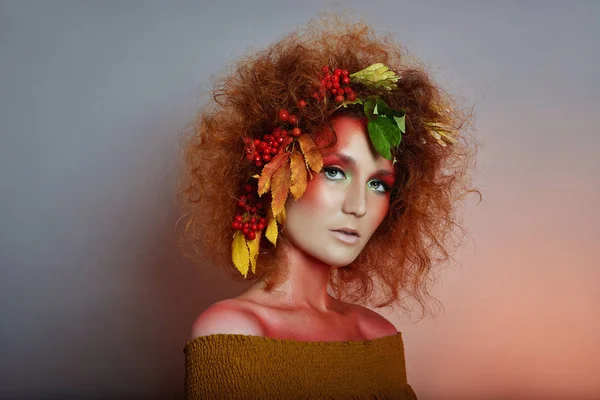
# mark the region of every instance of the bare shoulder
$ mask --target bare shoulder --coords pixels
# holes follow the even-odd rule
[[[243,306],[243,302],[233,299],[228,299],[216,303],[212,305],[198,316],[192,327],[190,340],[202,336],[206,336],[214,334],[238,334],[258,336],[265,336],[265,329],[259,318],[249,309]]]
[[[398,331],[394,325],[386,318],[382,315],[366,307],[356,304],[352,304],[351,307],[358,315],[360,326],[364,333],[371,338],[376,338],[398,334]]]

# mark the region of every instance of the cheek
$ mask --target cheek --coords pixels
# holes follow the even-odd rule
[[[308,183],[305,192],[298,202],[302,208],[311,209],[316,211],[326,209],[333,205],[336,201],[336,197],[330,187],[327,186],[329,182],[319,174],[316,174]]]
[[[377,229],[385,217],[388,211],[389,207],[389,195],[383,196],[376,195],[377,198],[372,199],[369,209],[371,216],[368,221],[369,229],[373,232]]]

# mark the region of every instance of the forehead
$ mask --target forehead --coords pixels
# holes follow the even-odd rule
[[[357,164],[362,166],[393,171],[392,162],[386,159],[376,152],[369,137],[366,118],[362,118],[354,116],[341,116],[332,120],[332,125],[337,140],[335,145],[331,149],[326,149],[323,155],[326,157],[334,153],[340,154],[350,157],[355,160]]]
[[[374,152],[368,136],[367,126],[367,122],[365,118],[346,116],[342,116],[334,119],[331,123],[337,138],[337,142],[334,148],[336,151],[346,147],[361,146],[367,151]]]

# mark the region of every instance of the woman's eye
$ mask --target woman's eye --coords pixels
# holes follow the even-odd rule
[[[336,181],[341,180],[345,178],[345,176],[344,172],[340,169],[336,167],[326,167],[322,169],[327,179],[334,181]]]
[[[385,193],[389,191],[389,187],[383,182],[378,180],[373,180],[368,183],[368,184],[370,188],[376,191],[381,193]]]

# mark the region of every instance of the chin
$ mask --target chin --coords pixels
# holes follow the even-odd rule
[[[339,268],[344,267],[352,263],[357,258],[358,254],[337,254],[334,252],[330,252],[326,254],[313,254],[313,257],[317,258],[326,264],[334,268]]]

